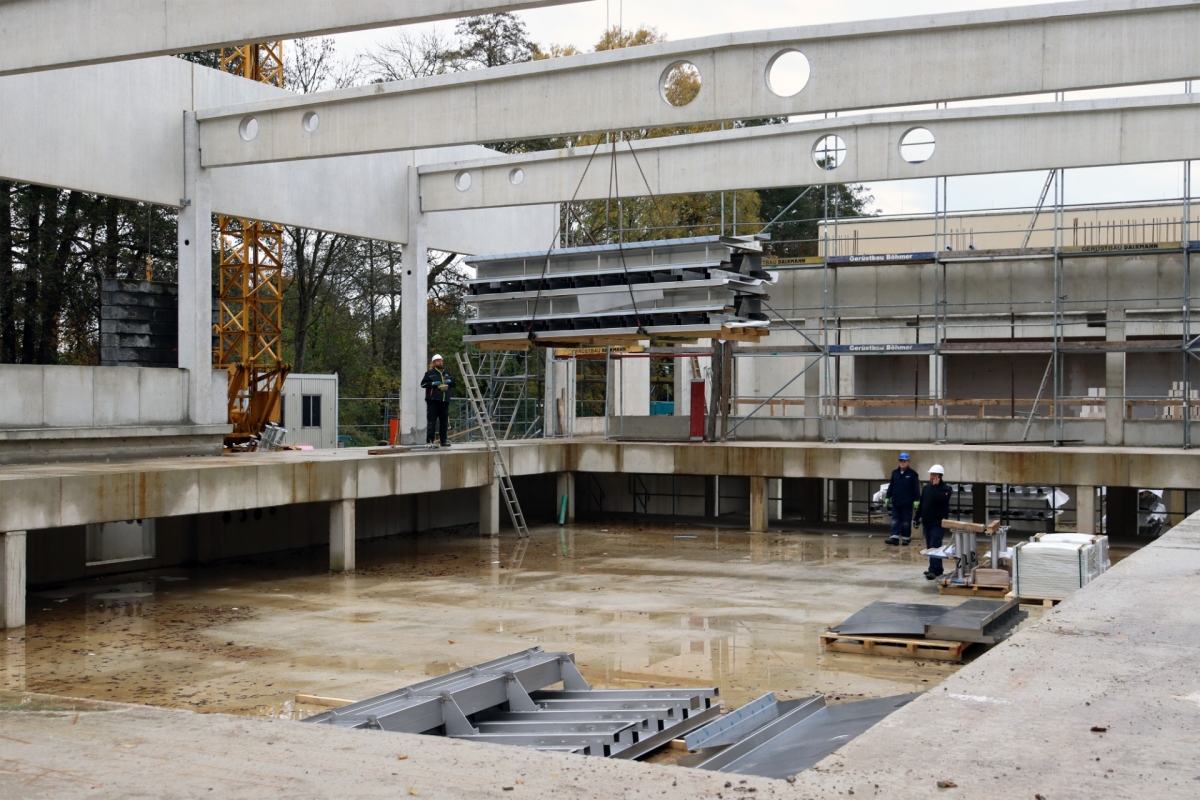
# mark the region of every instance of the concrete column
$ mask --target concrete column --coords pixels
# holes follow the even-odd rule
[[[1168,527],[1173,527],[1186,519],[1186,493],[1182,490],[1165,490],[1163,501],[1168,510]]]
[[[212,197],[209,171],[200,167],[197,121],[193,112],[184,117],[184,204],[178,216],[178,355],[179,367],[188,371],[187,401],[189,419],[195,424],[210,424],[224,421],[226,414],[224,407],[213,408],[212,288],[213,284],[212,259],[213,242],[212,227]]]
[[[929,398],[937,403],[944,399],[944,387],[942,384],[942,361],[943,357],[938,355],[929,355]],[[929,415],[934,417],[938,416],[939,412],[937,405],[930,406]]]
[[[495,536],[499,534],[500,526],[500,503],[501,499],[500,486],[497,481],[479,488],[479,500],[480,536]]]
[[[544,399],[546,412],[545,438],[562,437],[569,437],[573,435],[576,412],[576,385],[577,363],[574,359],[555,359],[551,350],[548,354],[546,390]]]
[[[612,416],[646,417],[650,415],[650,358],[636,358],[618,359],[614,358],[612,362],[613,375],[609,380],[610,392],[609,404]]]
[[[1077,532],[1083,534],[1095,534],[1097,525],[1096,504],[1096,494],[1095,487],[1087,486],[1078,486],[1076,490],[1075,502],[1076,501]]]
[[[402,444],[415,445],[424,443],[426,426],[423,396],[420,383],[432,355],[428,350],[428,266],[427,223],[421,207],[417,169],[411,166],[408,177],[409,241],[402,249],[402,340],[405,344],[401,349],[401,412],[400,427]],[[448,363],[447,367],[456,370],[457,364]]]
[[[567,511],[566,522],[570,524],[575,522],[575,473],[557,473],[555,516],[556,520],[560,512],[563,498],[567,497]]]
[[[0,533],[0,628],[7,630],[25,627],[26,619],[25,599],[26,593],[26,531]]]
[[[705,476],[705,517],[712,518],[720,517],[720,480],[719,476]]]
[[[769,519],[780,520],[783,518],[783,479],[770,479],[768,485]]]
[[[835,516],[835,520],[840,523],[850,522],[850,480],[839,479],[832,482],[832,490],[834,494]]]
[[[755,532],[766,532],[768,528],[768,481],[767,477],[751,476],[750,481],[750,531]]]
[[[1106,408],[1106,444],[1110,446],[1119,446],[1124,444],[1124,433],[1126,410],[1125,400],[1126,386],[1126,353],[1109,353],[1105,355],[1106,369],[1106,392],[1108,399],[1105,404]],[[1106,330],[1106,340],[1110,342],[1124,342],[1126,338],[1125,310],[1109,309]]]
[[[807,360],[804,365],[808,370],[803,377],[805,402],[804,406],[805,424],[804,422],[805,440],[814,441],[822,439],[822,411],[820,404],[822,373],[823,367],[819,364],[809,367],[813,360]]]
[[[356,521],[356,505],[354,499],[331,502],[330,513],[330,572],[339,573],[354,571],[356,567]]]

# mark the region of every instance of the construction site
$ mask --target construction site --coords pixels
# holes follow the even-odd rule
[[[690,797],[1200,797],[1200,616],[1190,604],[1200,569],[1199,388],[1200,332],[1190,265],[1200,246],[1193,162],[1200,157],[1199,0],[1086,0],[711,35],[317,90],[286,79],[286,50],[302,39],[589,4],[584,0],[432,0],[359,4],[272,0],[237,8],[205,0],[7,0],[0,16],[0,274],[34,250],[33,225],[22,228],[10,183],[142,203],[177,215],[176,230],[156,233],[148,212],[136,275],[100,280],[94,365],[24,355],[0,366],[0,788],[2,797]],[[289,228],[374,242],[394,260],[399,388],[385,397],[349,394],[342,377],[291,364]],[[845,186],[918,185],[931,187],[931,211],[841,215]],[[431,281],[442,253],[462,258],[464,316],[447,359]],[[1117,184],[1145,167],[1169,186],[1151,199],[1113,201],[1074,188],[1097,169]],[[1030,175],[1041,189],[1021,205],[962,201],[974,179]],[[719,216],[682,227],[665,201],[698,194],[719,198]],[[742,192],[783,191],[782,212],[748,220]],[[172,238],[173,278],[155,272],[155,235]]]

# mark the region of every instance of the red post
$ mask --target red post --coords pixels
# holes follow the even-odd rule
[[[705,438],[706,420],[706,380],[692,380],[691,385],[691,412],[690,439],[694,442],[703,442]]]
[[[389,445],[394,447],[398,445],[399,433],[399,420],[394,418],[389,421]]]

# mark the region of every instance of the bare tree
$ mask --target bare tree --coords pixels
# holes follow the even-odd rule
[[[460,67],[452,44],[435,28],[418,34],[402,31],[364,56],[364,70],[371,79],[378,82],[404,81],[458,71]]]

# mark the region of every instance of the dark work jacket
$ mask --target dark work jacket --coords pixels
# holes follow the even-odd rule
[[[927,531],[941,526],[950,513],[950,500],[952,491],[949,485],[943,481],[937,485],[930,483],[925,484],[921,497],[919,512],[921,522]]]
[[[886,492],[886,497],[892,500],[893,506],[904,507],[912,506],[920,497],[921,489],[919,477],[910,466],[902,472],[899,468],[895,469],[892,474],[890,483]]]
[[[454,379],[448,370],[431,368],[424,376],[421,385],[425,390],[425,401],[449,402],[453,389],[456,384]],[[438,386],[444,383],[449,387],[445,390],[439,390]]]

